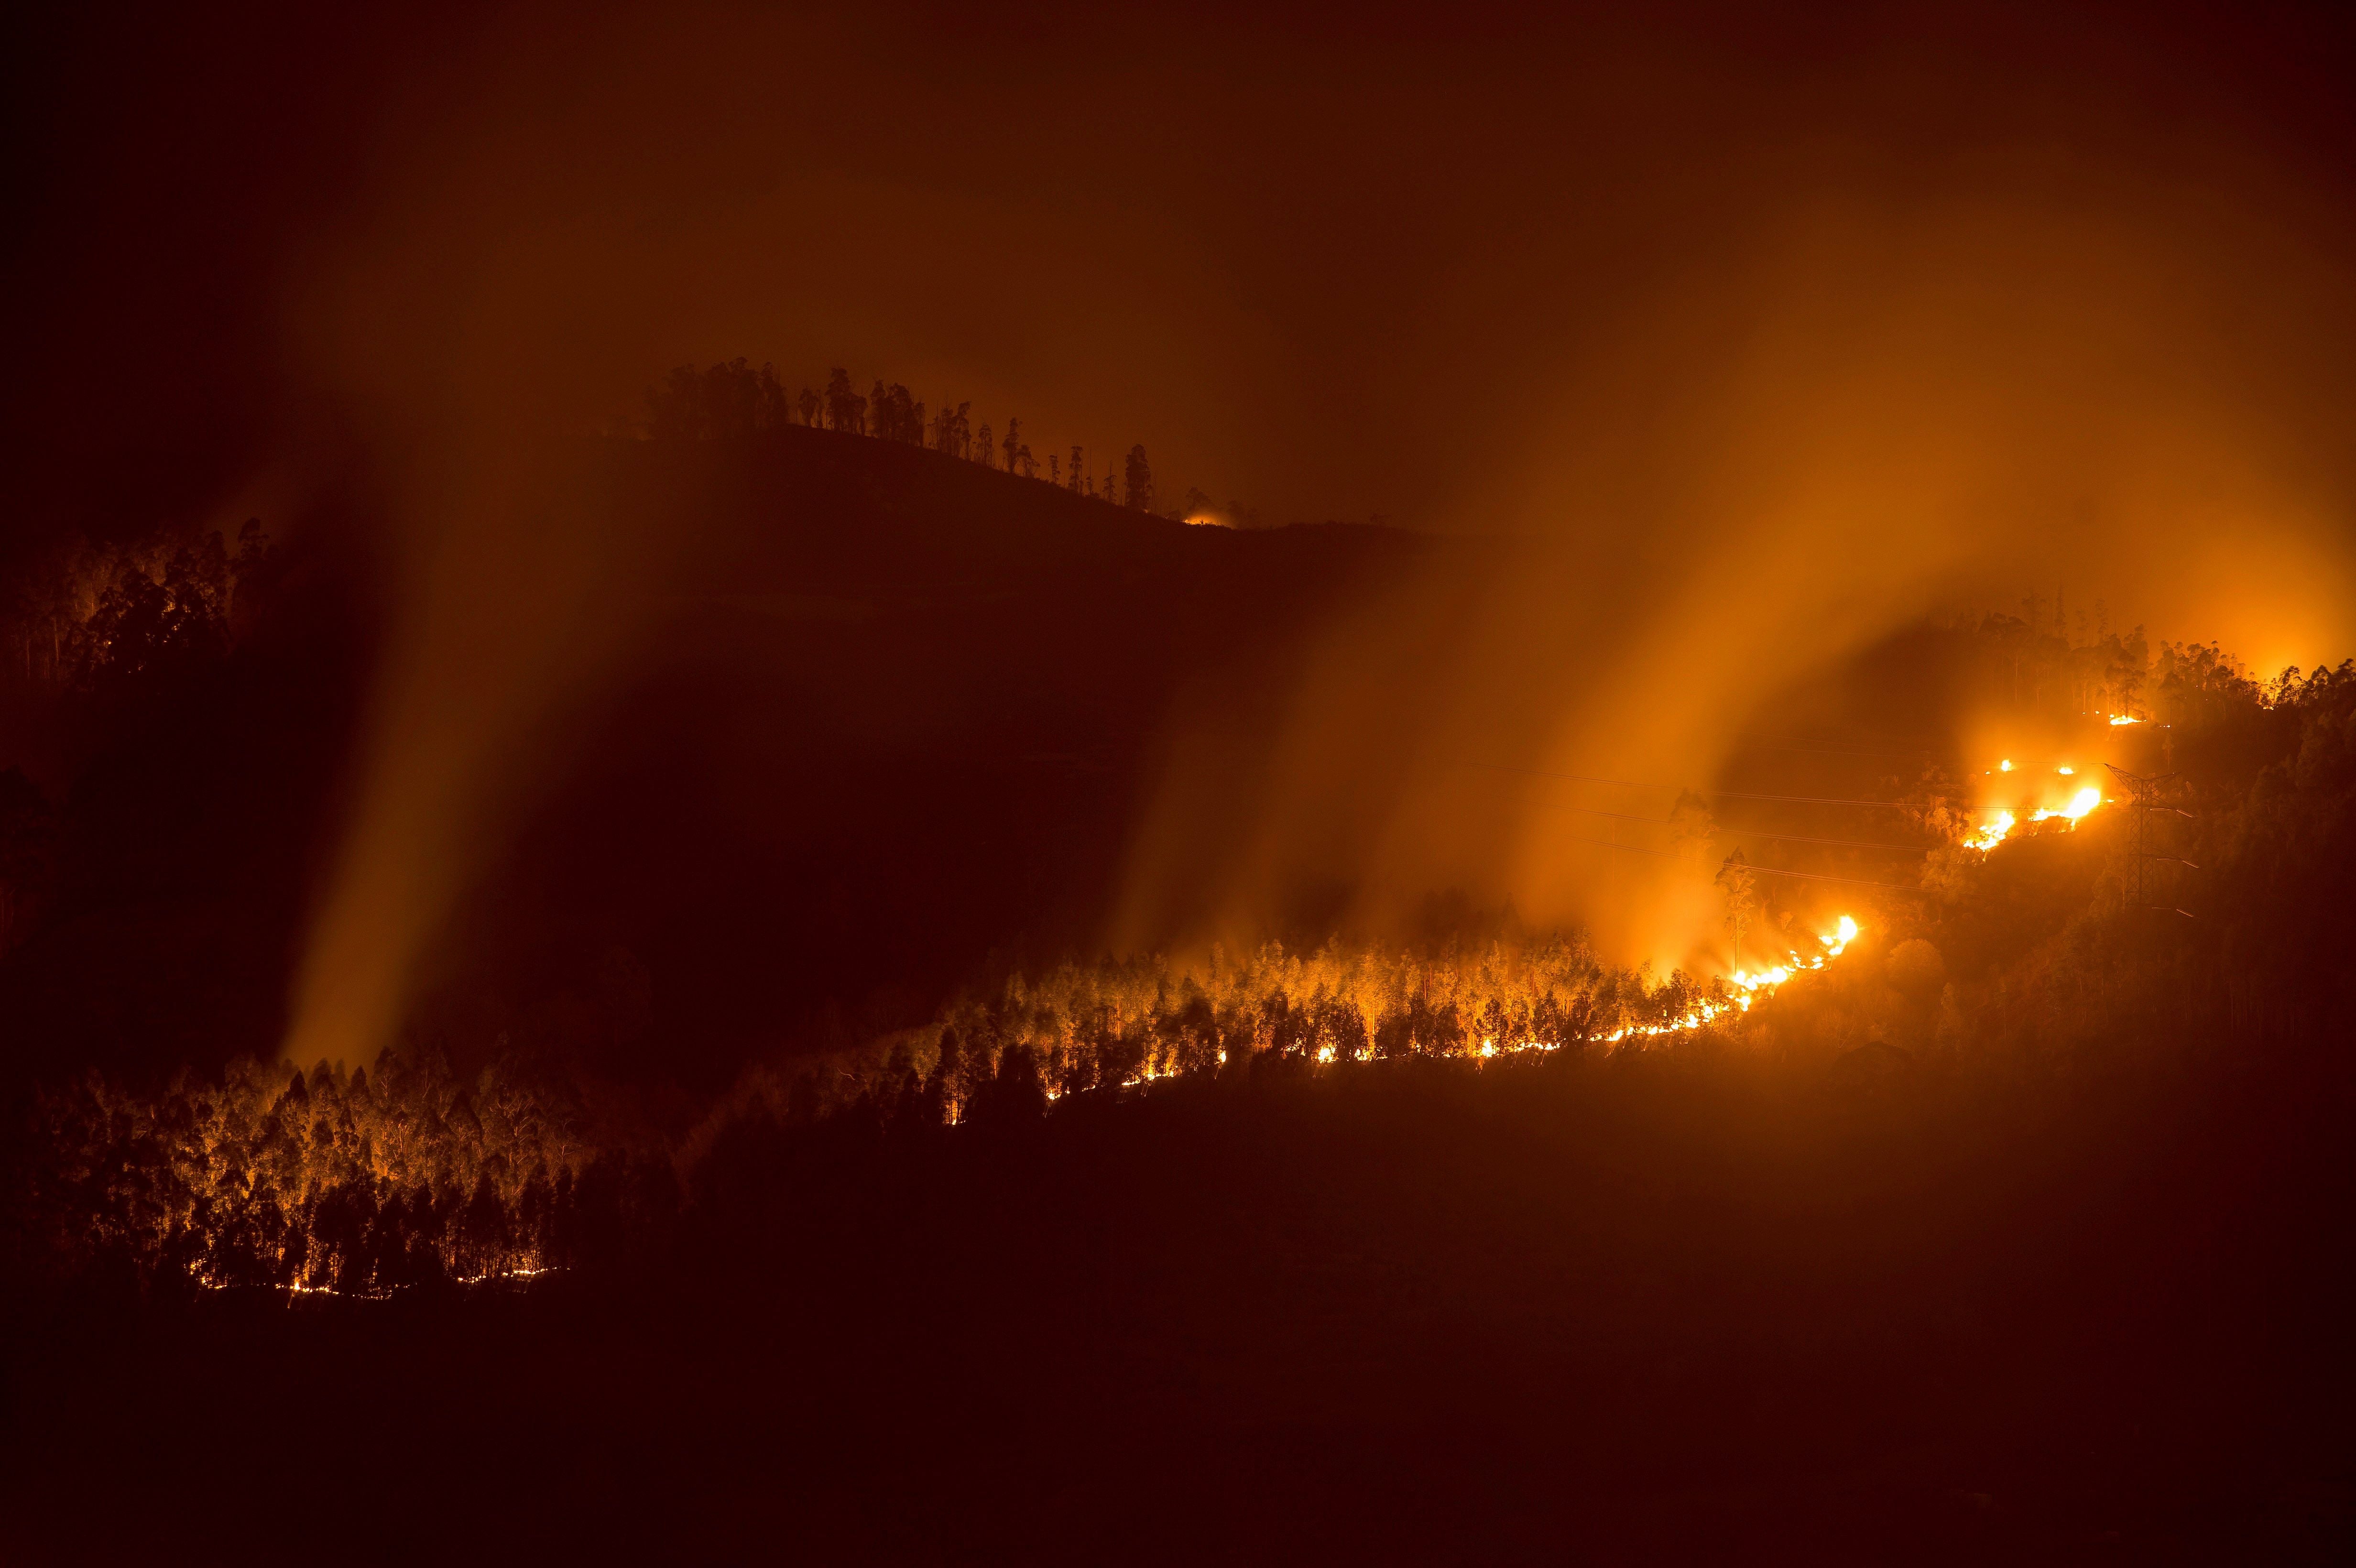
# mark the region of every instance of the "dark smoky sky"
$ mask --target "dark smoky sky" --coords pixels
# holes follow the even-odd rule
[[[2351,486],[2351,30],[2335,9],[2005,6],[1632,7],[1567,12],[1539,25],[1505,9],[587,6],[59,8],[37,18],[14,64],[16,527],[119,526],[226,503],[362,397],[429,404],[466,358],[498,356],[541,375],[551,414],[612,412],[670,362],[744,353],[803,379],[841,362],[1104,453],[1143,440],[1167,479],[1258,506],[1270,520],[1378,515],[1418,527],[1656,534],[1671,552],[1717,539],[1804,464],[1911,461],[1890,485],[1968,490],[1996,535],[2034,512],[2030,560],[1966,549],[1959,567],[2078,582],[2189,635],[2201,608],[2141,556],[2245,532],[2241,577],[2305,582],[2315,637],[2350,628],[2315,598],[2349,588],[2337,549]]]

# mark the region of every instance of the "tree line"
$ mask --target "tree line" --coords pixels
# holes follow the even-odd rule
[[[242,620],[251,582],[269,556],[270,540],[259,518],[246,520],[232,549],[219,530],[160,529],[129,544],[97,545],[80,534],[69,534],[11,574],[5,608],[6,646],[12,672],[27,681],[87,687],[198,665],[225,652]]]
[[[806,387],[791,394],[770,364],[755,368],[742,357],[700,368],[692,365],[675,368],[648,396],[642,432],[658,440],[719,440],[790,426],[833,431],[923,448],[1021,477],[1041,479],[1053,485],[1142,512],[1156,512],[1156,489],[1151,462],[1141,443],[1098,475],[1083,446],[1072,444],[1066,456],[1051,450],[1043,462],[1033,453],[1019,417],[1007,417],[1001,432],[973,419],[971,401],[943,402],[932,411],[904,385],[878,380],[862,395],[846,368],[832,368],[822,390]]]
[[[234,1062],[217,1080],[184,1071],[145,1091],[95,1071],[40,1096],[27,1206],[37,1266],[53,1276],[107,1276],[165,1294],[241,1287],[334,1292],[359,1296],[476,1284],[562,1268],[622,1266],[664,1245],[707,1160],[769,1127],[830,1128],[829,1137],[956,1136],[956,1128],[1034,1120],[1063,1096],[1297,1064],[1463,1059],[1544,1040],[1585,1043],[1629,1021],[1673,1018],[1711,989],[1680,974],[1663,983],[1602,964],[1577,939],[1415,955],[1339,944],[1303,956],[1272,944],[1237,963],[1179,970],[1160,960],[1066,966],[951,1007],[939,1023],[812,1070],[748,1076],[696,1133],[676,1143],[589,1113],[584,1087],[562,1065],[504,1056],[462,1082],[436,1050],[396,1048],[370,1069]]]
[[[678,1207],[670,1161],[592,1135],[573,1081],[503,1059],[462,1083],[436,1052],[393,1050],[370,1071],[322,1062],[309,1072],[241,1060],[215,1080],[184,1072],[153,1093],[133,1093],[97,1072],[40,1098],[36,1115],[42,1149],[24,1195],[35,1266],[59,1275],[102,1274],[164,1293],[247,1287],[332,1291],[355,1296],[489,1281],[619,1257]]]

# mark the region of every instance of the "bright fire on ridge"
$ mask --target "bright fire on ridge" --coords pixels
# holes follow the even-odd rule
[[[1659,1024],[1625,1027],[1601,1039],[1609,1044],[1637,1037],[1655,1037],[1692,1031],[1730,1013],[1747,1012],[1760,997],[1768,996],[1796,975],[1823,969],[1858,938],[1861,927],[1851,915],[1839,916],[1834,933],[1817,937],[1821,951],[1804,960],[1795,955],[1789,963],[1753,972],[1740,970],[1722,977],[1734,993],[1722,1000],[1705,1000],[1682,1016]],[[1488,1061],[1502,1055],[1555,1051],[1562,1048],[1561,1042],[1532,1039],[1515,1041],[1486,1038],[1469,1053],[1478,1060]],[[1147,1068],[1121,1082],[1124,1088],[1138,1088],[1178,1074],[1176,1071]],[[1319,1065],[1333,1065],[1339,1059],[1333,1045],[1320,1047],[1313,1059]],[[1046,1096],[1052,1102],[1061,1096],[1051,1088]],[[1224,1066],[1227,1055],[1222,1051],[1217,1060]]]
[[[1655,1025],[1630,1026],[1601,1038],[1610,1043],[1638,1036],[1654,1037],[1695,1029],[1728,1014],[1748,1011],[1759,996],[1769,995],[1796,974],[1822,969],[1856,940],[1860,929],[1853,916],[1840,915],[1834,933],[1817,937],[1823,951],[1803,961],[1795,955],[1789,964],[1753,972],[1739,970],[1722,978],[1736,993],[1722,1001],[1704,1001],[1682,1017]],[[1500,1054],[1558,1051],[1559,1042],[1533,1040],[1504,1042],[1485,1038],[1473,1054],[1485,1061]],[[1315,1061],[1324,1065],[1337,1060],[1333,1046],[1320,1049]]]
[[[1689,1031],[1732,1013],[1747,1012],[1757,997],[1770,994],[1797,974],[1819,970],[1841,955],[1860,933],[1855,918],[1842,914],[1834,932],[1816,938],[1823,950],[1804,960],[1795,955],[1790,963],[1756,971],[1738,970],[1721,978],[1730,994],[1719,999],[1704,1000],[1681,1017],[1657,1024],[1627,1026],[1601,1039],[1607,1043]],[[2019,809],[1997,808],[1989,813],[1976,834],[1963,840],[1965,847],[1987,852],[2004,841],[2022,819],[2022,810],[2032,824],[2058,820],[2073,827],[2098,807],[2104,798],[2098,786],[2080,785],[2062,805]],[[1485,1061],[1500,1055],[1559,1050],[1561,1042],[1535,1040],[1515,1041],[1483,1038],[1470,1054]],[[1147,1068],[1123,1081],[1123,1087],[1141,1087],[1177,1072]],[[1321,1065],[1332,1065],[1341,1060],[1333,1045],[1320,1047],[1313,1059]],[[2025,770],[2008,757],[1999,761],[1997,771],[2009,775]],[[2074,766],[2054,765],[2056,777],[2075,778]],[[2111,715],[2113,726],[2143,722],[2130,716]],[[1049,1100],[1059,1097],[1050,1089]]]
[[[2041,807],[1994,808],[1983,818],[1976,832],[1964,840],[1965,846],[1986,853],[2006,839],[2021,820],[2021,811],[2027,811],[2029,822],[2061,820],[2073,826],[2103,803],[2100,789],[2090,784],[2079,787],[2063,804]],[[2001,760],[1995,772],[2010,774],[2020,770],[2009,758]],[[2058,764],[2053,771],[2061,777],[2075,777],[2074,767]],[[2141,721],[2126,716],[2113,715],[2108,721],[2114,725],[2128,724]]]

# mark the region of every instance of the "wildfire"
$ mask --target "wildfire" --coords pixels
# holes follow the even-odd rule
[[[2060,807],[2037,810],[2032,816],[2033,822],[2062,818],[2074,823],[2082,819],[2100,805],[2102,797],[2098,788],[2089,785],[2080,789],[2068,804]]]
[[[1159,1080],[1179,1076],[1179,1070],[1173,1067],[1157,1068],[1148,1064],[1121,1081],[1121,1088],[1140,1088]],[[1332,1047],[1326,1047],[1320,1059],[1329,1061],[1332,1057]]]
[[[2108,725],[2115,727],[2131,725],[2144,721],[2134,716],[2113,714],[2108,717]]]
[[[1830,933],[1817,936],[1818,951],[1804,958],[1794,955],[1786,963],[1754,971],[1738,970],[1720,978],[1717,995],[1698,1001],[1682,1014],[1657,1023],[1627,1025],[1597,1039],[1607,1043],[1684,1033],[1732,1015],[1740,1015],[1796,975],[1824,969],[1856,940],[1861,930],[1854,916],[1841,915]],[[1512,1039],[1491,1035],[1479,1036],[1464,1052],[1475,1061],[1490,1061],[1503,1056],[1553,1052],[1563,1049],[1563,1040],[1540,1038]],[[1183,1069],[1174,1066],[1141,1068],[1119,1081],[1121,1088],[1137,1089],[1183,1075]],[[1376,1059],[1374,1054],[1344,1056],[1334,1044],[1318,1045],[1310,1059],[1320,1067]],[[1221,1051],[1215,1060],[1224,1064],[1227,1054]]]
[[[2082,786],[2062,804],[2027,809],[2029,822],[2064,821],[2073,826],[2099,805],[2103,797],[2097,786]],[[1963,841],[1966,847],[1986,853],[2004,841],[2022,819],[2015,809],[1992,808],[1975,834]],[[2075,777],[2075,769],[2062,764],[2054,770],[2059,776]],[[2008,758],[1999,763],[1997,772],[2016,772],[2015,764]],[[2136,721],[2115,717],[2114,723]]]
[[[345,1288],[307,1282],[300,1278],[275,1284],[221,1278],[198,1267],[190,1274],[191,1280],[202,1290],[220,1292],[245,1289],[284,1292],[288,1297],[315,1296],[362,1302],[391,1301],[400,1291],[417,1289],[415,1285],[404,1283],[374,1287]],[[448,1284],[461,1288],[500,1284],[519,1284],[563,1271],[560,1264],[519,1264],[511,1266],[487,1269],[477,1274],[450,1276]]]
[[[1703,1000],[1681,1017],[1651,1026],[1630,1026],[1603,1038],[1612,1042],[1635,1036],[1655,1036],[1676,1033],[1700,1028],[1730,1013],[1747,1012],[1759,997],[1769,995],[1796,974],[1819,970],[1839,956],[1858,935],[1860,927],[1852,916],[1840,915],[1834,933],[1817,937],[1823,951],[1804,960],[1794,957],[1788,965],[1777,965],[1755,973],[1739,970],[1724,978],[1736,992],[1723,1000]],[[1537,1049],[1553,1050],[1553,1045],[1539,1045]]]
[[[1983,824],[1977,835],[1965,841],[1967,847],[1983,851],[1992,849],[2009,834],[2017,820],[2014,813],[2005,810],[1997,810]]]

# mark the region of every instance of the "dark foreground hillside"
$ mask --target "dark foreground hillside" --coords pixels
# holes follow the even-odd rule
[[[2082,1061],[2067,1081],[1946,1069],[1866,1083],[1687,1050],[1494,1068],[1402,1061],[1323,1077],[1279,1066],[941,1129],[740,1125],[631,1265],[371,1303],[235,1292],[135,1309],[102,1288],[52,1301],[11,1353],[5,1516],[12,1562],[532,1561],[2320,1562],[2341,1560],[2355,1517],[2345,1363],[2348,1065],[2338,1051],[2283,1049],[2259,1072],[2216,1060]]]

